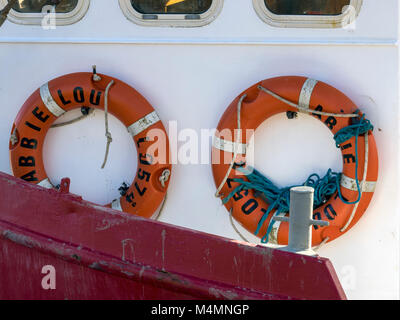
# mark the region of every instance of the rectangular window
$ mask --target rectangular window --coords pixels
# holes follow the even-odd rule
[[[151,26],[189,27],[197,27],[205,25],[212,22],[218,15],[222,9],[223,4],[223,0],[119,0],[120,6],[126,17],[130,20],[140,25]]]
[[[201,14],[205,12],[210,9],[213,0],[131,0],[132,7],[137,11],[144,14]]]
[[[72,11],[76,8],[78,4],[78,0],[18,0],[16,4],[13,7],[14,10],[21,13],[41,13],[49,6],[54,8],[56,13],[67,13]]]
[[[350,4],[350,0],[264,0],[266,7],[273,13],[279,15],[339,15],[343,13],[343,9]]]
[[[89,7],[90,0],[17,0],[17,1],[9,13],[7,18],[12,22],[19,24],[30,25],[41,25],[43,26],[50,22],[53,25],[67,25],[72,24],[80,20],[86,13]],[[0,0],[0,7],[4,6],[9,1],[5,0]]]
[[[259,17],[266,23],[275,27],[308,28],[340,28],[350,24],[356,20],[362,5],[362,0],[253,0],[254,7]]]

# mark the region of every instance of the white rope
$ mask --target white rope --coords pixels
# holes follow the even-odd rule
[[[94,109],[90,108],[87,114],[83,114],[80,116],[74,119],[64,122],[56,124],[51,125],[51,128],[56,128],[66,126],[72,124],[73,124],[80,121],[84,119],[94,112]]]
[[[105,92],[105,103],[104,107],[105,117],[105,135],[107,139],[107,142],[105,156],[101,169],[104,169],[105,166],[108,158],[109,151],[110,145],[112,141],[112,137],[110,131],[109,133],[108,120],[108,97],[109,91],[111,87],[114,83],[114,80],[111,80],[109,84],[107,86]]]
[[[154,220],[158,221],[162,214],[167,198],[167,195],[169,194],[166,193],[162,203],[161,206],[161,207],[157,215],[154,219]]]
[[[227,180],[232,170],[235,163],[236,158],[239,151],[240,146],[241,134],[241,109],[243,101],[247,96],[247,94],[245,94],[239,99],[237,107],[237,128],[235,141],[234,146],[234,152],[232,160],[225,176],[220,185],[217,189],[215,196],[216,197],[221,197],[221,196],[220,192]]]
[[[324,238],[322,242],[317,246],[314,248],[312,249],[315,251],[319,250],[319,249],[327,243],[330,239],[329,235],[328,237]]]
[[[165,188],[165,183],[168,181],[171,174],[170,170],[168,169],[167,169],[163,171],[159,178],[159,182],[160,181],[163,188]]]
[[[302,111],[314,114],[326,116],[341,117],[346,118],[359,117],[359,115],[357,114],[340,114],[330,113],[314,110],[308,109],[310,108],[305,108],[286,99],[263,87],[260,84],[258,87],[259,90],[263,91],[277,99],[289,105]]]
[[[230,222],[234,230],[240,237],[240,238],[246,242],[250,243],[250,241],[246,239],[243,235],[237,228],[234,224],[232,213],[233,213],[233,208],[231,208],[229,214],[229,216]]]

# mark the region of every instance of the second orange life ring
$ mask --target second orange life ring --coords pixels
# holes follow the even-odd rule
[[[89,73],[74,73],[59,77],[47,83],[34,92],[20,109],[12,128],[12,133],[9,146],[12,171],[15,176],[44,187],[53,188],[44,168],[42,152],[45,136],[54,121],[66,112],[83,106],[104,109],[106,88],[112,83],[108,99],[108,111],[115,116],[125,125],[132,136],[138,153],[138,167],[135,179],[129,188],[121,198],[115,200],[106,206],[122,211],[149,218],[155,214],[164,200],[168,186],[171,167],[169,160],[169,144],[167,134],[163,125],[156,112],[143,96],[134,89],[122,81],[108,76]],[[148,137],[148,132],[152,129],[162,130],[166,138],[165,155],[158,155],[158,159],[165,159],[165,162],[155,162],[153,157],[146,152],[152,143]]]
[[[212,168],[216,187],[220,186],[218,193],[225,197],[233,191],[239,185],[236,179],[247,179],[234,168],[232,164],[243,164],[246,160],[246,148],[251,137],[246,134],[246,129],[255,130],[263,121],[276,114],[283,112],[306,112],[316,117],[326,124],[333,134],[352,124],[350,117],[341,117],[341,115],[351,115],[361,116],[357,106],[341,92],[329,85],[319,81],[296,76],[286,76],[265,80],[254,85],[238,96],[225,111],[218,125],[213,147],[212,159]],[[363,135],[351,139],[340,145],[344,162],[340,185],[340,193],[349,203],[342,202],[337,192],[325,203],[314,210],[314,219],[329,221],[329,227],[313,226],[312,246],[335,239],[351,228],[361,217],[366,210],[372,198],[378,175],[378,158],[376,144],[373,134],[369,131]],[[225,205],[228,210],[232,210],[232,215],[245,229],[254,234],[258,230],[257,236],[262,237],[268,234],[267,242],[283,245],[288,244],[288,222],[274,222],[271,213],[266,219],[264,215],[270,205],[256,195],[253,189],[247,189],[235,194]],[[361,189],[356,187],[356,176],[359,181],[363,179]],[[358,157],[358,169],[356,175],[356,157]],[[238,131],[238,120],[241,125],[241,131]],[[360,196],[358,203],[350,203],[355,201]],[[356,138],[358,142],[356,151]]]

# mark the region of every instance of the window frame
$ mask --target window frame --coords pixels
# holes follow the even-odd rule
[[[342,28],[354,22],[358,16],[364,0],[350,0],[349,8],[343,13],[339,15],[278,15],[271,12],[267,7],[264,0],[253,0],[253,6],[260,19],[271,26],[285,28]],[[351,6],[355,9],[355,14],[352,14]]]
[[[90,5],[90,0],[78,0],[76,7],[71,11],[67,13],[56,13],[56,21],[55,19],[56,26],[69,25],[76,23],[84,17],[88,10]],[[26,25],[41,25],[42,22],[47,13],[22,13],[11,9],[8,15],[7,19],[12,22],[17,24]],[[5,0],[0,0],[0,7],[3,7],[8,2]]]
[[[190,19],[186,18],[191,14],[143,14],[135,10],[132,5],[130,0],[119,0],[119,4],[122,11],[127,18],[129,20],[137,24],[142,26],[157,27],[199,27],[207,25],[215,20],[222,10],[224,2],[224,0],[213,0],[210,8],[205,12],[201,14],[198,14],[199,18],[197,19]]]

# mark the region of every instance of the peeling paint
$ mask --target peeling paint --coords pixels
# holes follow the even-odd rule
[[[78,255],[74,254],[70,256],[72,257],[72,258],[80,262],[81,261],[81,257]]]
[[[147,267],[143,266],[142,267],[139,273],[139,278],[141,279],[146,268]]]
[[[174,282],[186,285],[190,284],[185,280],[182,280],[180,277],[175,274],[161,270],[157,270],[158,274],[158,280],[170,280]]]
[[[121,241],[122,247],[122,260],[126,262],[130,257],[134,263],[136,259],[135,258],[134,240],[132,239],[125,239]],[[126,249],[128,246],[129,250],[127,251]],[[129,258],[129,252],[130,254],[131,258],[130,256]]]
[[[100,264],[101,263],[95,262],[93,262],[90,266],[89,264],[89,268],[101,271],[103,271],[103,269]]]
[[[19,234],[17,234],[9,230],[5,230],[2,234],[4,238],[5,238],[15,243],[31,248],[33,247],[33,245],[31,241],[32,240],[27,237]]]
[[[122,273],[130,277],[133,277],[135,275],[132,273],[127,271],[123,271],[121,270]]]
[[[220,298],[222,297],[224,299],[233,300],[238,298],[238,296],[235,292],[229,291],[224,291],[219,289],[213,288],[209,288],[209,294],[214,296],[219,299]]]
[[[96,231],[103,231],[111,228],[112,227],[120,225],[126,223],[128,220],[121,217],[121,219],[113,219],[111,220],[107,219],[103,219],[101,223],[96,227]]]
[[[238,244],[244,245],[244,246],[257,247],[257,244],[255,244],[251,243],[238,240],[230,240],[230,242]]]

